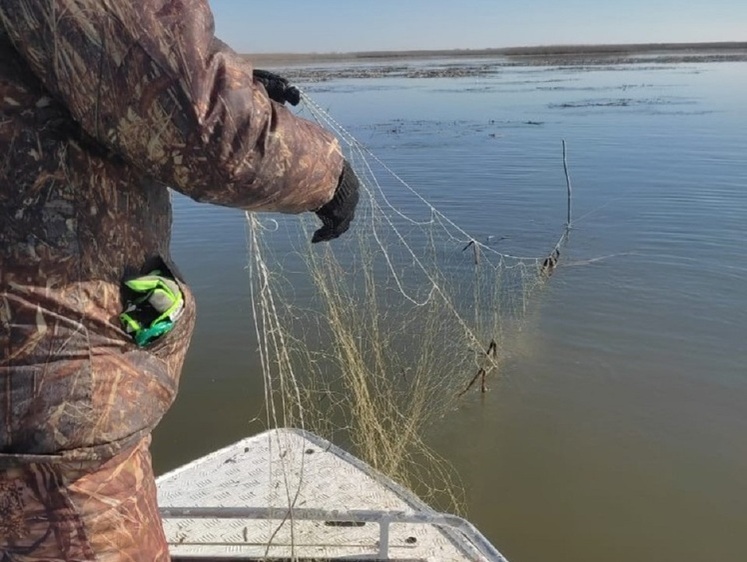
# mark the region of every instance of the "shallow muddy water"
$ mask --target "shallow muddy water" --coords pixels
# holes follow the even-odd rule
[[[503,251],[539,256],[556,240],[565,220],[565,186],[560,141],[566,139],[574,193],[574,227],[560,264],[504,370],[486,395],[472,394],[433,436],[435,447],[459,470],[467,495],[468,516],[511,561],[747,561],[747,248],[747,63],[593,65],[570,67],[507,67],[479,61],[480,72],[464,76],[440,77],[425,70],[451,61],[417,62],[425,77],[379,76],[368,78],[339,77],[305,84],[307,93],[433,204],[478,239],[498,239]],[[241,212],[203,206],[176,195],[172,252],[198,298],[198,322],[177,402],[156,432],[152,449],[157,470],[163,471],[260,429],[263,394],[249,301],[244,220]]]

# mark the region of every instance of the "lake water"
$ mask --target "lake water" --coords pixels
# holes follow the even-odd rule
[[[503,250],[541,256],[563,231],[566,200],[560,141],[566,139],[574,193],[575,225],[561,262],[500,382],[487,394],[467,400],[436,436],[436,448],[458,469],[466,489],[468,517],[511,561],[626,562],[633,560],[726,562],[747,560],[747,134],[747,63],[653,64],[588,67],[491,67],[479,75],[457,78],[349,78],[306,85],[307,92],[434,205],[478,239],[505,236]],[[176,195],[172,253],[198,297],[198,323],[177,402],[155,433],[153,451],[156,468],[160,472],[261,429],[262,384],[252,323],[243,214],[238,211],[202,206]]]

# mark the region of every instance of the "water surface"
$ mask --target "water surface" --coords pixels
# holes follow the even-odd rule
[[[494,380],[487,396],[471,395],[435,434],[436,447],[458,468],[467,492],[469,518],[513,561],[747,561],[747,284],[747,103],[747,63],[647,64],[592,67],[500,67],[463,78],[402,78],[348,79],[309,84],[306,91],[439,209],[477,238],[502,237],[501,249],[525,255],[542,255],[560,234],[565,218],[565,188],[560,139],[568,141],[576,222],[560,266],[543,295],[499,382]],[[249,300],[244,222],[241,212],[200,205],[176,195],[172,252],[198,297],[198,322],[177,403],[155,433],[153,452],[157,470],[163,471],[262,428],[262,386]]]

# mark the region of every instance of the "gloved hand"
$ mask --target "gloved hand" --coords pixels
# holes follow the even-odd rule
[[[355,209],[359,199],[359,182],[349,162],[345,159],[339,181],[333,199],[316,211],[317,216],[322,220],[323,226],[315,232],[312,238],[312,243],[335,239],[348,230],[350,224],[354,217]]]
[[[287,102],[295,106],[300,102],[301,96],[300,91],[295,87],[290,85],[287,79],[268,71],[255,69],[252,76],[257,80],[262,83],[271,99],[279,103],[283,104]]]

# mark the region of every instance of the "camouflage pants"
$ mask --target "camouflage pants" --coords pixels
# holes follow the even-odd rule
[[[30,464],[0,472],[0,562],[96,561],[101,562],[128,561],[158,562],[170,559],[156,503],[156,490],[149,451],[150,437],[146,437],[135,446],[102,463],[93,465],[80,463],[54,464]]]

